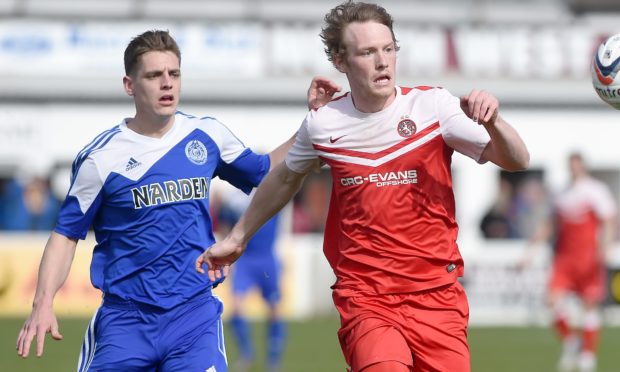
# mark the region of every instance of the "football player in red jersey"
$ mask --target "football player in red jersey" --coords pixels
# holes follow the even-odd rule
[[[266,177],[246,212],[227,237],[205,251],[196,261],[197,271],[220,277],[243,251],[248,241],[261,225],[285,205],[298,190],[306,174],[325,164],[331,168],[333,188],[324,241],[324,252],[338,279],[333,287],[333,300],[342,320],[338,334],[346,361],[353,371],[437,371],[468,372],[470,368],[467,328],[469,310],[464,290],[456,279],[463,274],[463,262],[457,246],[457,230],[451,172],[451,155],[457,151],[481,163],[490,161],[509,171],[518,171],[528,168],[530,154],[517,132],[498,115],[499,100],[485,91],[475,90],[460,99],[443,89],[428,87],[410,88],[396,85],[396,56],[399,48],[392,27],[393,19],[385,9],[375,4],[347,1],[331,10],[326,16],[321,35],[328,58],[348,79],[351,91],[308,113],[285,162]]]
[[[575,152],[569,156],[569,167],[571,178],[569,186],[556,196],[553,202],[553,213],[540,226],[530,239],[529,248],[519,266],[524,267],[528,265],[536,248],[555,235],[552,271],[548,291],[548,302],[553,312],[555,329],[563,343],[563,351],[558,364],[559,371],[572,371],[576,366],[580,372],[588,372],[596,370],[596,351],[600,327],[600,306],[606,295],[606,275],[605,256],[614,238],[617,208],[615,202],[607,186],[602,182],[591,177],[581,154]],[[582,328],[580,335],[570,327],[565,300],[569,293],[574,293],[580,298],[583,309]]]

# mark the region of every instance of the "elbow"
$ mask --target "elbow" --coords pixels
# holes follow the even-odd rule
[[[519,156],[514,158],[512,162],[503,167],[506,171],[511,172],[517,172],[524,171],[528,169],[530,164],[530,156],[529,152],[525,149],[524,153]]]
[[[519,167],[520,167],[519,171],[523,171],[528,169],[530,165],[530,154],[528,150],[526,149],[525,149],[521,158],[521,160],[519,163]]]

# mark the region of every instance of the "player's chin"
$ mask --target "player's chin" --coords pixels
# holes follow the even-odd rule
[[[389,98],[394,92],[394,86],[392,85],[390,86],[375,86],[373,90],[374,95],[378,98],[385,99]]]
[[[156,111],[159,116],[165,116],[163,117],[172,116],[176,113],[177,108],[177,104],[169,105],[161,105],[157,107]]]

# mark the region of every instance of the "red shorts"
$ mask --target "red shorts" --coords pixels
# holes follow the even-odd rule
[[[351,297],[340,297],[334,292],[334,302],[341,316],[341,327],[338,334],[346,362],[354,372],[376,363],[386,361],[397,361],[412,368],[414,372],[429,371],[470,372],[470,356],[467,341],[467,328],[469,309],[466,296],[463,287],[458,283],[430,290],[404,294]]]
[[[562,291],[573,292],[582,298],[597,302],[604,301],[606,294],[606,271],[604,266],[596,264],[590,265],[574,265],[572,266],[556,263],[553,266],[552,272],[549,284],[549,291]]]

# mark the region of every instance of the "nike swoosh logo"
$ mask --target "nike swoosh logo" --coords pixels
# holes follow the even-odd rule
[[[333,138],[330,136],[329,140],[332,144],[336,142],[345,136],[347,135],[343,135],[335,138]]]

